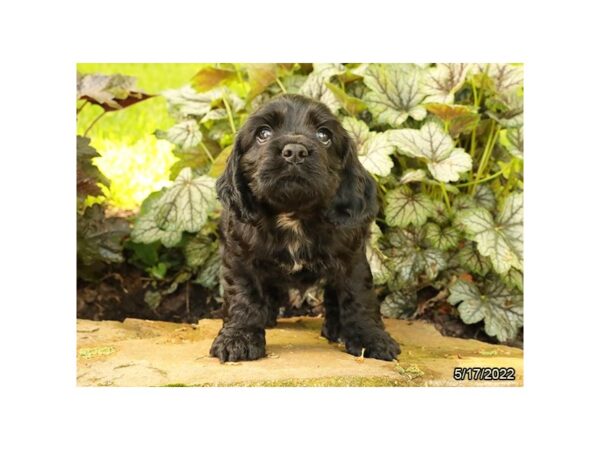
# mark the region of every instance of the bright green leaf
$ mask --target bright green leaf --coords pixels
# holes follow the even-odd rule
[[[512,156],[522,160],[523,158],[523,150],[524,146],[523,139],[523,127],[516,128],[504,129],[499,132],[499,142]]]

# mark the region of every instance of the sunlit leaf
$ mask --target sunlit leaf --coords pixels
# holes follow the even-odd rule
[[[236,78],[236,73],[234,70],[224,69],[208,66],[199,70],[192,79],[192,86],[199,92],[205,92]]]
[[[414,182],[419,182],[424,180],[428,177],[425,171],[421,169],[414,170],[410,169],[410,170],[405,171],[399,180],[401,184],[406,184]]]
[[[478,250],[482,255],[490,257],[494,269],[500,274],[505,274],[512,267],[522,270],[523,232],[523,198],[521,193],[514,193],[508,196],[502,209],[495,220],[490,212],[483,208],[468,209],[460,213],[458,220],[463,226],[469,237],[476,242]]]
[[[472,163],[470,155],[461,148],[455,148],[452,138],[435,122],[430,121],[424,124],[420,130],[406,129],[388,131],[389,141],[396,146],[400,153],[417,158],[423,158],[426,162],[429,170],[436,180],[446,182],[458,180],[461,173],[470,170]]]
[[[380,123],[386,123],[394,127],[402,125],[409,116],[417,120],[423,120],[427,113],[423,105],[424,95],[420,88],[423,70],[416,66],[408,64],[392,64],[383,66],[373,64],[368,67],[364,74],[364,82],[371,90],[363,99]]]
[[[360,99],[352,96],[345,92],[344,90],[332,83],[326,82],[326,85],[341,105],[347,112],[353,116],[357,115],[361,112],[367,109],[367,105]]]
[[[102,192],[98,186],[98,181],[108,187],[110,184],[109,180],[105,177],[93,163],[93,159],[100,156],[98,152],[90,144],[90,139],[86,137],[77,136],[77,149],[76,153],[77,157],[77,194],[82,198],[88,195],[100,195]]]
[[[305,95],[321,102],[328,106],[335,113],[341,106],[339,102],[326,84],[334,76],[345,72],[345,67],[341,64],[328,64],[314,64],[314,70],[311,72],[299,91],[300,94]]]
[[[518,128],[503,129],[499,133],[499,143],[514,157],[518,158],[522,160],[523,158],[523,150],[524,146],[523,141],[523,126]]]
[[[445,103],[450,104],[454,102],[454,95],[463,85],[467,76],[471,64],[457,63],[441,63],[427,70],[424,76],[423,83],[423,91],[427,96],[427,102],[436,103]]]
[[[202,134],[196,121],[197,120],[186,120],[175,125],[166,132],[166,139],[172,143],[183,148],[187,148],[195,146],[202,141]]]
[[[205,222],[208,214],[214,207],[216,203],[215,180],[207,176],[192,178],[192,172],[190,168],[184,168],[180,173],[171,187],[152,199],[152,203],[145,205],[135,224],[132,234],[133,241],[148,243],[159,240],[167,247],[177,244],[183,231],[192,232],[198,232]]]
[[[190,116],[194,116],[201,117],[208,113],[211,109],[212,103],[223,96],[225,88],[218,88],[205,93],[199,93],[188,85],[179,89],[173,90],[166,90],[161,93],[163,97],[167,100],[167,105],[171,114],[180,119]]]
[[[246,101],[251,100],[260,94],[277,79],[277,64],[258,64],[254,63],[245,65],[248,75],[248,80],[250,89]]]
[[[124,108],[154,96],[135,89],[136,79],[133,77],[117,74],[111,75],[93,74],[77,75],[77,98],[89,101],[89,102],[100,106],[106,111],[112,111]]]
[[[523,323],[523,307],[522,296],[514,293],[507,289],[502,283],[497,280],[486,282],[481,291],[474,283],[458,280],[450,289],[449,304],[458,305],[458,310],[462,320],[469,325],[484,320],[485,326],[485,331],[488,335],[497,337],[499,341],[504,342],[510,339],[514,339]]]
[[[424,193],[415,193],[407,186],[402,186],[398,188],[390,191],[386,195],[386,204],[385,211],[386,223],[391,226],[405,227],[411,223],[418,226],[423,225],[434,212],[434,204],[430,198]]]
[[[358,155],[359,159],[362,164],[370,173],[380,176],[388,176],[393,166],[393,162],[389,155],[393,152],[394,146],[388,141],[386,133],[381,133],[371,132],[365,123],[352,117],[345,117],[342,122],[343,125],[357,145]]]
[[[461,133],[468,132],[472,130],[478,125],[480,118],[479,114],[470,106],[460,105],[451,105],[439,103],[429,103],[424,105],[428,111],[438,117],[447,125],[448,133],[452,136],[457,136]]]
[[[225,169],[227,162],[228,157],[231,153],[233,146],[230,145],[221,151],[214,161],[208,174],[210,176],[214,178],[218,178],[222,174]]]

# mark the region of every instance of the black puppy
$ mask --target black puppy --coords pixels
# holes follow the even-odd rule
[[[209,352],[222,361],[254,360],[265,356],[265,327],[274,327],[281,302],[288,299],[288,289],[293,287],[303,290],[318,282],[324,282],[324,303],[326,312],[322,335],[331,341],[343,340],[349,353],[374,358],[392,361],[400,351],[398,344],[384,331],[365,250],[371,223],[377,213],[376,184],[359,162],[355,144],[330,110],[321,103],[299,95],[284,95],[276,98],[252,114],[238,133],[224,173],[217,182],[217,191],[223,206],[220,228],[222,239],[222,280],[224,291],[224,323]]]

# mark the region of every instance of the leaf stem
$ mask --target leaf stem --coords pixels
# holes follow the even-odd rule
[[[285,87],[282,83],[278,76],[275,80],[278,85],[284,94],[288,92],[287,91]]]
[[[472,186],[469,193],[473,194],[474,190],[474,186],[479,180],[485,171],[494,146],[496,141],[499,134],[499,128],[495,128],[496,124],[493,121],[489,133],[488,138],[477,172],[474,185]]]
[[[89,103],[88,100],[84,100],[84,101],[78,109],[77,107],[77,113],[78,115],[80,111]]]
[[[210,152],[203,142],[201,140],[200,145],[200,146],[204,151],[211,162],[212,163],[214,163],[214,159]]]
[[[501,170],[485,178],[481,179],[476,182],[477,181],[472,181],[459,184],[455,184],[454,186],[459,188],[483,183],[491,180],[496,178],[501,175],[502,175],[503,171]]]
[[[92,121],[85,131],[83,136],[86,137],[93,126],[105,115],[107,111],[105,109],[103,112]]]
[[[236,134],[236,129],[234,123],[233,117],[230,106],[225,97],[223,97],[223,101],[226,109],[229,121],[230,128],[231,128],[234,134]]]
[[[440,186],[444,201],[446,205],[447,211],[449,214],[451,211],[451,207],[449,198],[445,187],[445,183],[443,182],[439,182],[439,186]]]

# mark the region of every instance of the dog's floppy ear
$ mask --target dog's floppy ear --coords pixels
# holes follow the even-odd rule
[[[326,214],[327,220],[337,226],[350,228],[360,226],[373,220],[377,214],[379,208],[377,200],[377,187],[375,181],[362,165],[358,159],[356,147],[352,139],[346,134],[344,138],[344,153],[340,184],[335,196]]]
[[[231,209],[240,221],[250,223],[257,220],[257,215],[256,206],[249,188],[244,178],[240,168],[240,161],[243,153],[242,142],[242,131],[240,131],[236,137],[232,152],[228,158],[225,170],[216,183],[217,194],[224,207]]]

